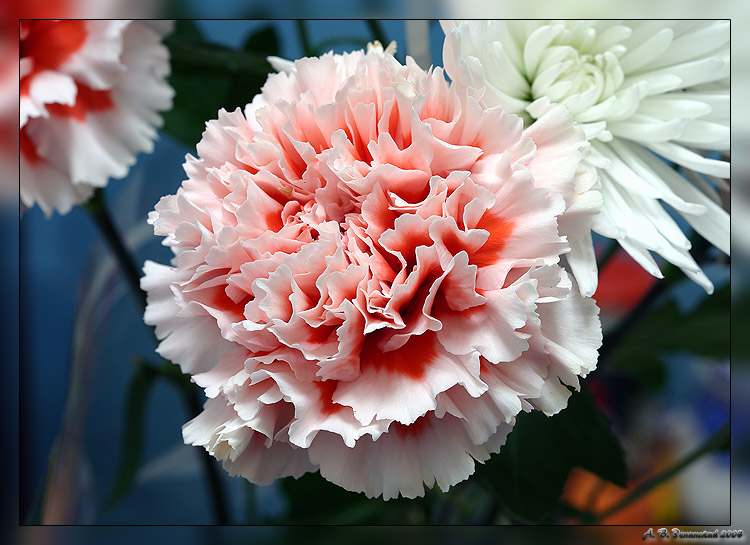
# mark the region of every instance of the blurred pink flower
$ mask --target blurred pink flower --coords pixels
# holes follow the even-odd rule
[[[570,386],[595,367],[601,334],[596,304],[582,295],[558,261],[570,246],[558,233],[558,219],[565,211],[564,193],[574,186],[586,139],[562,108],[551,108],[531,133],[524,134],[520,118],[497,109],[484,110],[472,94],[449,87],[440,68],[426,73],[409,58],[404,67],[377,44],[367,51],[274,63],[285,72],[270,76],[261,93],[243,110],[219,113],[184,166],[188,177],[176,194],[162,198],[148,220],[175,254],[171,267],[146,261],[141,287],[149,293],[145,321],[156,326],[159,354],[179,364],[210,397],[201,414],[182,428],[186,443],[205,447],[230,473],[260,484],[314,470],[346,489],[384,498],[420,496],[436,482],[443,491],[473,474],[475,460],[483,462],[500,449],[520,410],[539,409],[550,415],[566,407]],[[560,186],[556,194],[541,186]]]
[[[133,164],[137,153],[152,150],[156,132],[162,121],[159,112],[170,108],[173,91],[166,81],[169,71],[169,53],[161,43],[161,33],[147,23],[123,20],[117,21],[42,21],[22,21],[20,32],[20,197],[23,205],[29,207],[38,204],[48,217],[54,210],[64,215],[75,204],[86,201],[96,187],[104,187],[110,177],[123,178]]]

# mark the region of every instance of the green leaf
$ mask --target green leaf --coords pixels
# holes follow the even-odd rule
[[[243,51],[253,51],[265,56],[272,55],[278,55],[280,50],[280,42],[275,27],[269,24],[262,27],[254,33],[249,36],[243,47]]]
[[[267,79],[269,73],[273,72],[271,65],[265,60],[267,56],[279,56],[279,41],[276,30],[272,25],[265,25],[247,38],[242,50],[263,59],[262,69],[235,74],[231,81],[225,100],[227,109],[241,107],[252,101],[253,97],[258,93]]]
[[[153,366],[145,364],[140,364],[129,385],[126,402],[125,417],[121,442],[119,468],[115,482],[105,502],[106,506],[113,506],[125,496],[132,486],[141,459],[144,419],[146,408],[147,397],[157,373]]]
[[[559,500],[569,473],[576,466],[584,468],[620,486],[625,486],[627,477],[623,450],[613,433],[607,418],[596,406],[591,395],[584,390],[572,394],[567,408],[554,416],[548,417],[538,411],[520,414],[503,448],[484,465],[477,468],[477,478],[495,493],[495,497],[511,517],[523,523],[553,523],[560,505]]]
[[[164,115],[164,131],[192,148],[200,140],[207,121],[217,118],[221,108],[231,111],[248,103],[258,92],[272,69],[265,56],[278,53],[278,40],[272,27],[264,27],[247,39],[244,50],[239,51],[204,41],[197,27],[187,21],[179,21],[174,32],[164,41],[170,51],[172,73],[169,81],[175,91],[173,109]]]
[[[200,40],[202,39],[202,33],[194,21],[186,19],[182,19],[176,18],[174,29],[170,36],[178,36]]]
[[[302,524],[315,522],[323,524],[331,522],[330,518],[340,513],[341,509],[359,509],[369,501],[363,495],[347,491],[326,481],[317,473],[308,473],[298,479],[288,478],[283,480],[282,487],[290,503],[289,508],[283,519],[275,522],[282,523],[295,521]],[[354,524],[366,524],[376,522],[366,517],[347,522]]]
[[[263,73],[267,71],[267,61],[263,55],[252,51],[239,51],[191,37],[183,37],[171,35],[164,42],[169,48],[173,71],[200,74],[209,76],[233,74],[248,72]]]
[[[170,79],[170,83],[176,92],[172,109],[164,114],[164,131],[183,143],[192,148],[198,143],[205,128],[206,121],[217,118],[222,101],[221,97],[225,95],[229,87],[229,79],[218,77],[210,80],[200,76],[185,74],[173,73]]]

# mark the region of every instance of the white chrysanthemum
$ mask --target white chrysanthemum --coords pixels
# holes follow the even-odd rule
[[[651,251],[676,265],[710,293],[714,287],[690,255],[690,242],[659,201],[678,211],[695,230],[721,250],[729,255],[729,215],[720,205],[718,192],[708,182],[728,191],[729,162],[708,157],[700,151],[728,152],[730,143],[729,114],[729,21],[471,21],[442,24],[446,35],[443,57],[447,73],[460,85],[486,87],[483,99],[486,106],[501,105],[505,110],[524,115],[529,123],[535,118],[534,101],[545,100],[565,105],[585,130],[594,150],[599,153],[603,203],[601,212],[593,219],[593,231],[618,240],[622,247],[652,275],[662,277]],[[685,169],[687,179],[673,169],[660,156]]]

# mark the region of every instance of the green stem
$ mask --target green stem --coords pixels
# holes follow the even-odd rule
[[[225,525],[229,524],[228,511],[219,474],[216,467],[214,458],[205,450],[200,448],[202,453],[201,460],[208,483],[213,499],[214,514],[218,525]],[[202,396],[196,388],[191,388],[190,391],[183,389],[180,391],[187,392],[185,398],[193,418],[199,415],[202,410],[201,404]]]
[[[389,43],[385,34],[379,21],[367,19],[366,22],[375,40],[379,41],[383,48],[387,47]]]
[[[311,57],[316,56],[316,53],[312,47],[304,20],[299,19],[295,21],[297,26],[299,36],[305,57]]]
[[[139,300],[141,307],[145,310],[147,303],[146,294],[140,288],[140,274],[133,258],[120,236],[108,211],[104,194],[102,188],[97,188],[92,198],[83,206],[90,214],[108,245],[114,254],[128,283]],[[220,479],[212,457],[205,450],[201,449],[205,473],[213,496],[216,519],[219,524],[226,524],[228,520],[226,504]],[[171,379],[178,385],[190,410],[192,417],[196,416],[201,412],[200,401],[200,393],[193,384],[187,383],[183,377],[179,380],[175,378],[174,373],[175,366],[170,361],[168,366],[153,367],[154,372]]]
[[[706,454],[724,449],[729,446],[730,436],[730,425],[727,421],[727,423],[698,448],[662,472],[645,481],[619,502],[594,517],[593,523],[597,523],[609,517],[620,510],[629,505],[652,490],[675,476],[695,461]]]
[[[231,74],[244,73],[253,73],[264,74],[268,72],[270,66],[264,56],[250,51],[237,51],[225,48],[211,43],[171,36],[164,40],[170,52],[170,59],[173,66],[181,65],[196,69],[210,70],[214,74],[218,72]]]
[[[144,310],[146,306],[146,294],[140,288],[140,274],[135,264],[117,231],[107,209],[103,189],[97,188],[92,198],[83,206],[90,214],[116,258],[127,281]]]
[[[258,521],[255,493],[255,485],[245,479],[243,492],[245,497],[245,524],[249,525],[258,524],[259,520]]]

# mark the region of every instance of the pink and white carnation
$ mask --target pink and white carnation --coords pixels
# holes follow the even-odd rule
[[[54,212],[67,213],[72,206],[88,199],[96,187],[105,187],[110,177],[124,178],[139,152],[150,152],[162,121],[158,112],[171,108],[173,92],[166,79],[170,71],[168,51],[161,42],[164,26],[125,20],[58,20],[21,21],[20,35],[20,196],[22,205],[28,207],[38,204],[48,217]]]
[[[149,293],[145,321],[156,327],[160,355],[177,363],[209,397],[202,413],[183,427],[184,442],[205,448],[231,472],[263,486],[281,477],[319,470],[323,477],[347,489],[385,498],[420,496],[436,483],[443,490],[471,476],[476,465],[500,450],[520,411],[541,410],[549,416],[566,407],[570,387],[594,368],[602,338],[596,303],[582,295],[559,261],[571,247],[558,231],[558,220],[567,212],[564,194],[574,192],[586,138],[561,107],[546,111],[533,131],[524,132],[521,119],[498,108],[484,109],[472,93],[449,86],[440,68],[425,72],[408,57],[405,66],[376,43],[367,50],[276,64],[286,71],[270,75],[260,94],[242,110],[220,111],[185,164],[187,178],[175,194],[162,198],[148,220],[175,254],[171,267],[146,261],[141,287]]]

